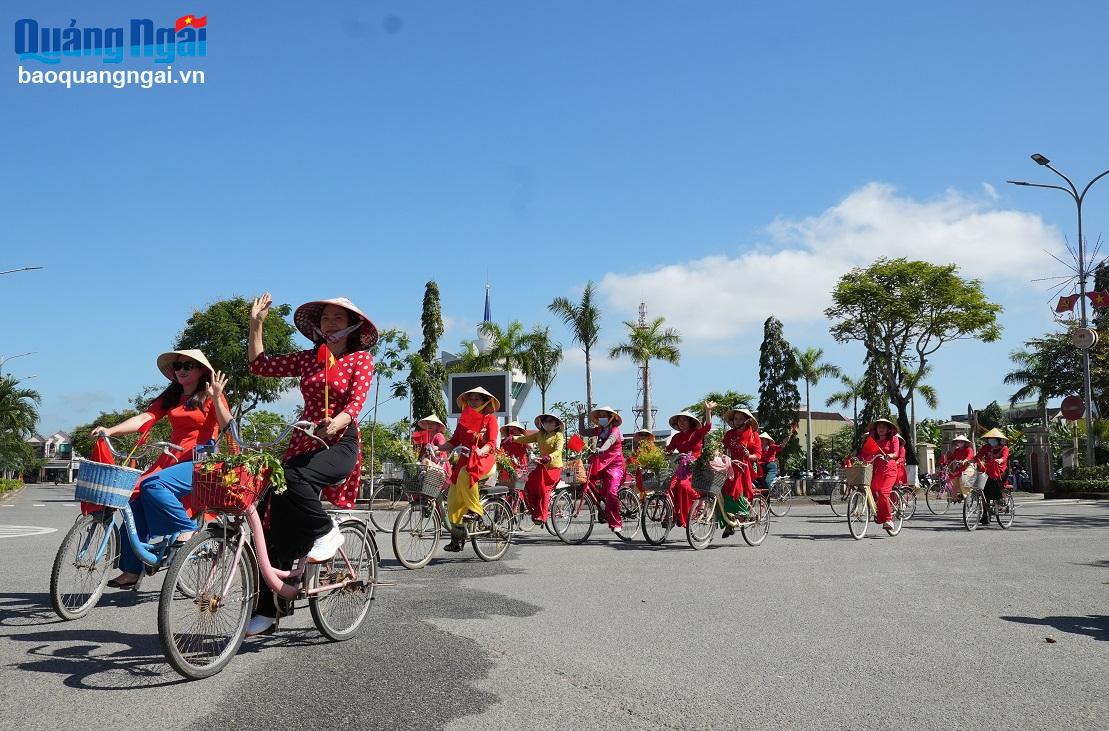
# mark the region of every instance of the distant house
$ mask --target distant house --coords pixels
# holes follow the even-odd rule
[[[72,446],[72,437],[64,431],[59,431],[47,437],[34,433],[25,440],[44,463],[35,475],[25,475],[25,478],[33,478],[39,481],[50,481],[56,478],[64,482],[72,482],[78,466],[79,456],[74,453]]]
[[[831,436],[837,433],[845,426],[853,426],[853,421],[836,412],[818,411],[812,411],[812,419],[813,439],[820,436]],[[797,437],[802,448],[806,443],[807,425],[806,412],[803,408],[797,411],[798,429]],[[787,435],[772,434],[776,441],[780,441]]]

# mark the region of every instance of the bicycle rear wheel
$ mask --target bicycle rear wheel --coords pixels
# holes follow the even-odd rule
[[[949,510],[951,503],[951,497],[945,484],[940,480],[936,480],[925,490],[925,500],[927,508],[932,514],[939,515],[945,514]]]
[[[892,530],[887,531],[890,536],[894,536],[898,535],[903,526],[905,518],[905,509],[902,491],[894,489],[890,492],[889,496],[891,515],[891,521],[894,526]]]
[[[514,520],[511,509],[503,499],[493,498],[483,502],[483,516],[480,523],[481,528],[479,534],[471,537],[471,543],[476,554],[484,561],[497,561],[505,554],[512,542]]]
[[[256,574],[247,548],[235,555],[240,535],[222,530],[208,532],[198,532],[174,557],[162,586],[158,615],[159,638],[170,665],[183,676],[192,679],[200,679],[219,673],[236,654],[245,636],[246,624],[253,607],[255,595],[254,578]],[[197,590],[195,596],[190,597],[178,590],[179,581]],[[186,570],[192,575],[182,580],[180,574]]]
[[[847,505],[849,501],[850,492],[847,486],[841,483],[834,486],[829,495],[829,504],[833,513],[837,516],[842,516],[847,514]]]
[[[983,493],[979,490],[974,490],[964,499],[963,506],[963,519],[964,527],[969,531],[975,531],[979,526],[984,508],[984,502]]]
[[[854,539],[859,540],[865,536],[871,517],[871,512],[864,490],[852,490],[847,498],[846,509],[849,531]]]
[[[514,528],[517,532],[524,533],[529,532],[535,528],[535,523],[528,509],[523,490],[517,490],[511,504],[514,516]]]
[[[761,545],[769,533],[770,529],[771,505],[764,495],[756,495],[753,500],[748,515],[748,521],[752,521],[741,526],[741,533],[744,540],[751,547]]]
[[[551,522],[557,537],[565,543],[575,545],[584,542],[592,532],[595,512],[595,505],[591,497],[586,494],[579,498],[574,497],[570,491],[561,491],[552,503],[551,512]]]
[[[901,495],[902,511],[904,515],[904,520],[911,520],[914,516],[917,509],[917,497],[913,488],[907,486],[901,489]]]
[[[687,540],[690,546],[696,550],[704,549],[711,543],[717,526],[716,505],[716,496],[702,497],[698,498],[693,502],[686,528]]]
[[[1007,529],[1013,525],[1015,518],[1015,502],[1012,493],[1009,490],[1003,491],[1002,499],[996,503],[997,512],[996,514],[997,522],[1002,528]]]
[[[639,534],[642,508],[637,489],[627,486],[619,488],[618,496],[622,521],[622,533],[618,536],[627,543],[632,540]]]
[[[108,579],[108,574],[117,561],[119,552],[119,534],[111,511],[79,517],[67,533],[55,556],[50,579],[50,593],[52,606],[59,617],[65,620],[73,620],[85,616],[99,601]],[[99,550],[107,541],[103,551]]]
[[[348,520],[340,523],[339,528],[344,540],[342,547],[331,560],[320,564],[312,564],[307,573],[305,586],[309,594],[309,608],[316,627],[324,635],[335,642],[352,638],[361,627],[370,608],[377,579],[379,558],[376,542],[365,524],[357,520]],[[338,589],[313,595],[312,591],[344,582],[354,582]]]
[[[407,569],[418,569],[427,565],[434,555],[442,535],[442,520],[436,505],[430,499],[408,504],[397,516],[393,527],[391,541],[395,557]]]
[[[792,486],[787,478],[777,478],[772,482],[769,490],[768,501],[770,512],[776,517],[782,517],[788,514],[792,506]]]
[[[652,545],[661,545],[665,542],[673,524],[673,507],[669,498],[663,493],[652,493],[647,496],[643,504],[641,521],[644,538]]]
[[[409,503],[400,484],[384,483],[377,486],[371,496],[369,511],[370,522],[377,531],[385,533],[391,532],[395,524],[398,514]]]

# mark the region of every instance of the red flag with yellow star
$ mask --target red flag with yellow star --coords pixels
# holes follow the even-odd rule
[[[180,31],[187,27],[200,28],[206,27],[207,21],[207,17],[205,16],[197,17],[193,15],[186,15],[177,19],[175,25],[175,33]]]
[[[1091,301],[1091,305],[1095,308],[1109,308],[1109,290],[1088,292],[1087,295]]]

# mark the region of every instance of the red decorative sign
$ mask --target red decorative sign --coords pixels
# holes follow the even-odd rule
[[[1071,421],[1077,421],[1083,417],[1085,410],[1085,405],[1083,400],[1080,396],[1072,395],[1063,399],[1061,406],[1061,410],[1063,417]]]

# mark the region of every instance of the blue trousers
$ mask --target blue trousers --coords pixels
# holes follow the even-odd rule
[[[764,465],[764,470],[765,474],[763,478],[763,487],[768,489],[778,475],[778,462],[771,462]]]
[[[132,500],[130,505],[139,539],[147,543],[154,536],[167,536],[178,532],[195,530],[197,524],[188,515],[179,498],[190,493],[192,489],[193,461],[186,461],[157,472],[142,480],[139,495]],[[133,551],[129,533],[124,525],[121,534],[119,569],[129,573],[140,573],[143,564]]]

